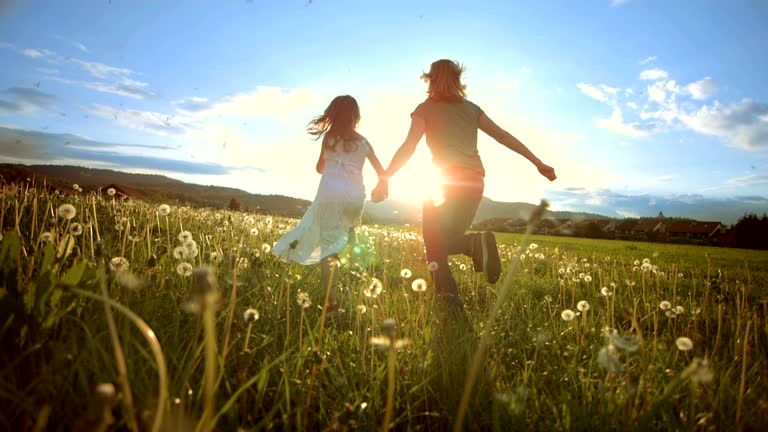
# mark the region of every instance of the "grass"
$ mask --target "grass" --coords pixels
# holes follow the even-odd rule
[[[376,430],[495,430],[760,429],[768,423],[761,414],[768,406],[768,321],[768,256],[767,252],[652,243],[498,234],[507,283],[487,284],[465,256],[451,261],[465,301],[466,315],[457,314],[436,304],[418,232],[406,227],[362,226],[359,247],[341,258],[339,295],[341,314],[325,317],[322,307],[328,293],[320,284],[320,267],[281,263],[267,249],[297,221],[219,210],[173,207],[168,215],[143,202],[120,202],[89,195],[53,196],[32,187],[5,185],[0,210],[0,318],[0,429],[17,430],[238,430]],[[474,384],[465,386],[473,355],[480,359]],[[57,214],[62,203],[73,204],[76,213],[70,220]],[[428,280],[426,292],[411,290],[413,280]],[[105,392],[103,384],[113,384],[116,393]],[[458,413],[463,398],[467,409]]]

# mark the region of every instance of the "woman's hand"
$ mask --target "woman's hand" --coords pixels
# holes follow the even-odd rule
[[[539,173],[551,181],[554,181],[557,177],[554,168],[545,164],[541,163],[536,166],[539,172]]]

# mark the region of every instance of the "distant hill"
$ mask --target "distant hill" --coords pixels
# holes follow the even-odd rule
[[[242,210],[256,211],[292,217],[301,217],[309,205],[310,201],[279,195],[266,195],[252,194],[239,189],[216,186],[206,186],[187,183],[160,175],[136,174],[103,169],[98,169],[72,166],[0,164],[0,173],[6,182],[21,181],[35,177],[37,183],[42,183],[43,179],[50,185],[65,191],[72,191],[72,185],[76,183],[86,191],[98,190],[102,186],[110,184],[118,185],[136,199],[173,204],[177,203],[199,207],[226,208],[232,199],[238,201]]]
[[[238,201],[242,210],[255,211],[298,218],[302,216],[312,202],[305,200],[279,195],[268,195],[252,194],[239,189],[218,186],[190,184],[160,175],[125,173],[118,171],[73,166],[0,164],[0,174],[6,182],[24,181],[28,178],[35,178],[37,183],[46,183],[63,191],[72,191],[72,185],[76,183],[86,191],[94,191],[106,185],[115,184],[136,199],[173,204],[183,204],[199,207],[226,208],[232,199]],[[366,222],[399,224],[418,223],[421,211],[421,203],[413,203],[390,199],[380,203],[366,202],[364,218]],[[475,223],[497,218],[527,220],[536,204],[499,202],[483,197],[474,220]],[[580,212],[548,211],[546,217],[578,220],[589,219],[607,219],[608,217],[596,214]]]
[[[372,221],[384,221],[390,223],[416,223],[421,212],[421,203],[413,204],[395,200],[387,200],[380,203],[366,203],[366,214]],[[527,220],[537,205],[528,203],[514,202],[499,202],[483,197],[472,223],[476,223],[491,219],[520,219]],[[578,221],[588,219],[610,219],[606,216],[592,213],[563,211],[547,211],[544,217]]]

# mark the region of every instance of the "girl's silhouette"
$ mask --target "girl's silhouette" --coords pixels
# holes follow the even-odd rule
[[[280,238],[272,249],[273,253],[285,260],[307,265],[321,262],[321,277],[323,288],[330,290],[327,308],[332,312],[336,310],[336,268],[338,264],[338,253],[350,242],[355,243],[354,227],[361,225],[361,216],[366,195],[363,182],[362,169],[367,157],[379,176],[379,188],[386,189],[383,168],[366,138],[355,131],[361,117],[356,99],[348,95],[335,97],[323,114],[309,122],[308,133],[322,139],[320,154],[316,167],[317,172],[323,174],[314,200],[297,226]]]

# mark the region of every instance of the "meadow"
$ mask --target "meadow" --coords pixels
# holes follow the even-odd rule
[[[128,430],[132,431],[223,430],[762,430],[768,423],[768,320],[768,252],[678,245],[509,234],[498,234],[504,271],[501,281],[489,286],[467,257],[456,257],[450,262],[462,290],[466,315],[447,309],[436,302],[417,227],[362,226],[358,244],[341,257],[338,314],[325,313],[326,287],[320,286],[320,267],[282,263],[269,252],[272,244],[297,221],[278,217],[117,199],[77,192],[62,194],[27,185],[3,185],[0,250],[0,430]]]

